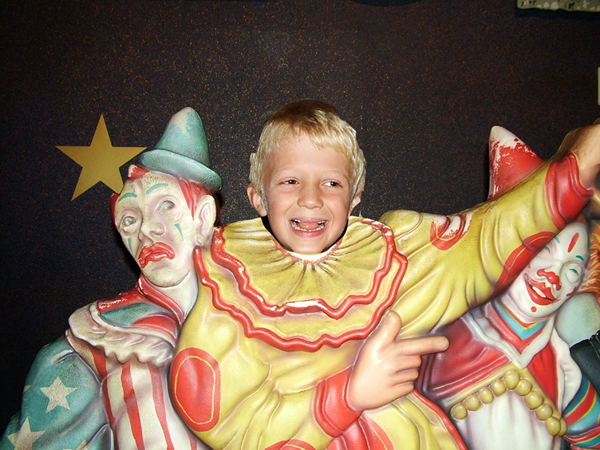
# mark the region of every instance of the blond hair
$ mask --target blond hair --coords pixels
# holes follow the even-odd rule
[[[264,123],[256,153],[250,154],[250,170],[249,181],[258,190],[261,195],[264,193],[262,176],[269,157],[273,150],[277,149],[282,141],[287,137],[291,136],[298,137],[302,135],[308,136],[314,145],[319,149],[330,147],[342,152],[348,158],[352,168],[353,189],[352,198],[364,189],[366,170],[366,161],[356,139],[356,131],[346,122],[338,116],[335,107],[324,102],[313,100],[302,100],[297,102],[291,103],[270,114]]]

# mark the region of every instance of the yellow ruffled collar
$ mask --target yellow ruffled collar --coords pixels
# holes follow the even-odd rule
[[[337,347],[349,339],[363,338],[374,329],[383,313],[394,302],[406,265],[406,259],[395,250],[392,231],[385,225],[371,220],[352,217],[349,221],[348,228],[342,239],[329,250],[316,258],[291,253],[282,248],[258,219],[234,223],[216,230],[210,258],[201,259],[199,266],[203,282],[213,290],[213,303],[219,309],[227,311],[242,324],[247,335],[260,338],[276,346],[290,350],[315,351],[323,345]]]

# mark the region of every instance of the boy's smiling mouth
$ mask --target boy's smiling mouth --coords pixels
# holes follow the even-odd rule
[[[305,232],[315,232],[320,231],[324,229],[327,221],[323,220],[307,220],[293,219],[290,221],[293,229],[300,231]]]

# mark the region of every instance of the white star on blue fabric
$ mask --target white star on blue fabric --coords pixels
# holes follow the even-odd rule
[[[15,450],[32,450],[33,444],[45,431],[32,432],[30,428],[29,422],[29,418],[27,418],[18,433],[15,433],[11,435],[8,435],[8,438],[13,445],[15,446]]]
[[[70,411],[70,407],[66,397],[78,388],[70,388],[65,386],[62,382],[58,376],[50,387],[41,387],[40,390],[47,396],[49,400],[46,412],[47,413],[51,411],[58,406],[62,406]]]

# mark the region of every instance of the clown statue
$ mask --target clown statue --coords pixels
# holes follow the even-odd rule
[[[139,166],[133,166],[122,192],[112,199],[114,221],[125,245],[143,271],[136,288],[113,299],[95,302],[73,313],[65,339],[38,358],[28,380],[21,413],[13,419],[3,438],[2,447],[63,448],[179,449],[202,448],[202,441],[214,449],[306,450],[427,449],[466,448],[455,427],[437,405],[411,389],[425,348],[443,349],[446,338],[422,336],[453,321],[501,291],[525,267],[529,259],[582,210],[592,196],[593,183],[600,168],[600,126],[582,128],[567,138],[559,155],[542,165],[514,190],[454,216],[439,216],[408,211],[389,211],[378,221],[349,216],[364,186],[364,161],[352,128],[339,118],[331,105],[310,101],[290,105],[269,118],[278,131],[266,141],[268,153],[251,158],[257,177],[248,190],[251,202],[262,217],[213,229],[217,210],[211,193],[219,189],[221,180],[210,168],[206,140],[199,116],[188,108],[174,115],[157,147],[141,156]],[[55,381],[62,392],[75,388],[75,380],[65,378],[67,373],[90,380],[76,391],[88,396],[65,412],[49,404],[44,389]],[[493,136],[492,142],[513,142],[514,135]],[[275,183],[281,168],[293,174]],[[322,121],[312,130],[297,125]],[[287,220],[286,203],[296,214]],[[325,212],[324,204],[336,206]]]
[[[562,435],[575,448],[600,448],[600,405],[597,392],[570,355],[569,346],[562,336],[571,336],[570,342],[587,339],[600,328],[597,301],[593,295],[576,293],[597,289],[599,261],[597,251],[600,228],[596,225],[590,238],[587,221],[582,217],[568,225],[533,258],[507,289],[488,303],[469,312],[443,330],[451,342],[447,352],[426,357],[420,374],[419,385],[422,392],[439,404],[452,418],[469,449],[501,450],[560,449]],[[499,195],[541,162],[520,140],[510,146],[490,148],[492,169],[491,198]],[[555,326],[557,313],[562,306],[570,306],[574,310],[562,315],[560,330]],[[575,311],[581,312],[586,309],[590,312],[589,317],[574,317]],[[586,265],[589,279],[585,287],[581,286],[586,277]],[[590,248],[595,249],[589,262]]]
[[[398,357],[387,349],[402,340],[434,331],[501,292],[539,250],[570,221],[574,220],[590,199],[600,157],[600,126],[584,129],[568,137],[559,155],[542,165],[513,190],[454,216],[439,216],[408,211],[391,211],[377,221],[348,216],[359,200],[364,178],[353,130],[337,117],[334,107],[317,101],[302,101],[284,107],[267,118],[256,154],[251,157],[251,184],[248,188],[249,199],[262,218],[217,227],[211,248],[200,251],[196,263],[201,282],[198,299],[185,324],[171,368],[170,389],[173,401],[184,422],[206,443],[216,449],[304,449],[447,449],[466,448],[453,425],[437,406],[417,392],[391,397],[385,381],[395,376],[385,368]],[[516,136],[494,127],[490,145],[513,145]]]
[[[97,301],[78,310],[71,316],[65,337],[46,347],[38,354],[28,376],[20,413],[14,416],[1,441],[0,448],[79,449],[202,449],[206,447],[188,431],[173,409],[167,389],[167,373],[181,326],[197,297],[198,283],[193,263],[194,248],[210,244],[218,209],[212,194],[221,188],[221,177],[211,170],[207,144],[200,118],[192,109],[186,108],[174,116],[156,148],[143,154],[144,166],[131,166],[122,192],[111,199],[114,223],[126,247],[141,268],[141,277],[134,288],[111,299]]]

